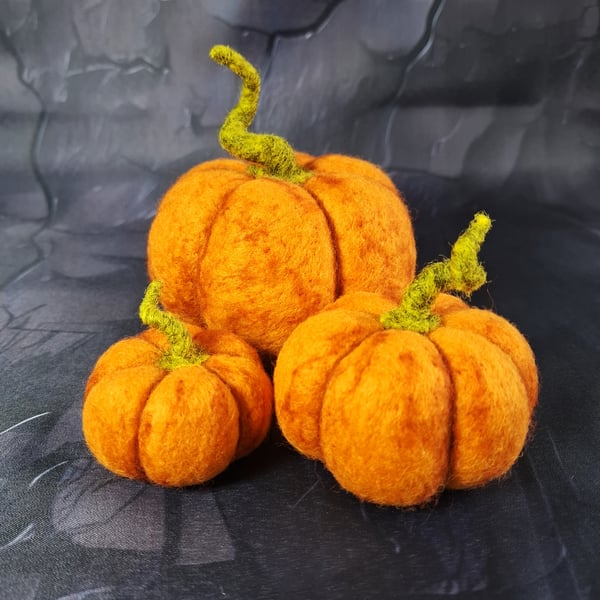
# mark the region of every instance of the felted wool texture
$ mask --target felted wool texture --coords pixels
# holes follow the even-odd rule
[[[321,437],[325,464],[342,486],[360,498],[374,503],[399,506],[419,505],[427,501],[443,488],[447,476],[452,396],[452,387],[443,361],[433,344],[425,337],[410,331],[381,331],[371,335],[334,367],[324,396],[321,424]]]
[[[246,174],[220,168],[208,170],[195,169],[192,173],[183,176],[168,190],[161,203],[150,227],[147,246],[149,279],[162,281],[161,301],[164,307],[185,321],[200,325],[204,324],[197,294],[198,262],[204,251],[212,225],[220,209],[225,196],[250,177]]]
[[[256,351],[237,336],[228,332],[209,330],[200,330],[193,336],[194,342],[211,356],[202,365],[227,383],[235,399],[239,414],[239,438],[235,453],[235,459],[245,456],[257,448],[267,435],[272,419],[273,395],[272,383],[264,371],[259,356]]]
[[[379,316],[397,307],[398,302],[385,297],[379,294],[371,292],[357,291],[342,295],[324,309],[325,310],[342,309],[356,311],[366,312],[370,314]],[[469,308],[467,304],[459,298],[450,294],[440,293],[435,300],[432,307],[432,312],[441,315],[447,315],[452,312]]]
[[[321,412],[323,399],[332,369],[344,356],[371,334],[380,329],[379,321],[364,313],[341,310],[323,312],[308,318],[295,329],[286,341],[277,359],[273,377],[277,421],[286,439],[301,453],[308,457],[323,460],[320,435]]]
[[[511,358],[517,369],[527,392],[530,411],[533,411],[537,403],[539,389],[538,372],[534,354],[527,341],[514,325],[504,318],[489,310],[470,308],[466,310],[458,308],[449,312],[446,306],[440,313],[442,317],[442,324],[452,328],[466,330],[480,335],[492,342]]]
[[[247,454],[260,444],[268,431],[273,409],[272,386],[255,350],[233,334],[190,327],[194,342],[211,355],[203,364],[178,368],[169,372],[157,366],[168,345],[162,332],[147,330],[138,336],[121,340],[109,348],[98,360],[90,376],[84,397],[83,416],[84,437],[93,455],[108,469],[122,476],[147,480],[164,485],[182,486],[203,482],[220,472],[233,460]]]
[[[355,291],[340,296],[334,302],[327,306],[324,310],[333,310],[340,309],[354,311],[365,312],[369,314],[378,316],[387,312],[393,309],[397,306],[397,302],[389,299],[377,293],[361,291]]]
[[[315,160],[314,156],[307,153],[298,151],[294,151],[294,156],[298,165],[299,166],[304,168],[307,164]]]
[[[264,370],[261,360],[256,350],[238,336],[228,331],[204,329],[188,326],[194,342],[198,347],[203,349],[210,357],[201,365],[220,378],[229,388],[236,402],[239,413],[239,437],[234,458],[237,459],[247,455],[258,447],[266,437],[271,424],[273,412],[273,388],[271,380]]]
[[[411,220],[406,206],[397,192],[377,180],[357,175],[315,172],[320,176],[309,179],[303,187],[311,193],[327,216],[336,254],[339,281],[336,296],[353,291],[366,291],[377,292],[394,300],[398,300],[415,275],[416,251]],[[310,168],[315,163],[309,163],[306,168]]]
[[[242,358],[257,368],[262,365],[257,351],[240,337],[226,330],[218,330],[188,327],[195,344],[201,348],[212,357],[216,355],[222,355],[226,357],[235,357]]]
[[[195,366],[177,368],[164,377],[156,386],[148,398],[140,418],[138,443],[140,462],[147,478],[158,484],[168,486],[185,486],[207,481],[222,471],[233,461],[239,437],[239,413],[235,399],[229,387],[218,377],[203,367]]]
[[[517,459],[524,446],[530,423],[529,402],[524,384],[514,363],[502,350],[478,334],[442,326],[429,334],[429,338],[439,350],[448,366],[454,392],[454,409],[450,466],[447,485],[451,488],[467,488],[481,485],[506,473]]]
[[[312,175],[302,186],[266,177],[255,178],[242,169],[243,161],[219,159],[196,166],[176,182],[162,200],[150,229],[148,241],[148,268],[151,278],[164,281],[161,300],[166,308],[188,322],[232,331],[240,335],[261,351],[276,354],[292,329],[310,315],[320,310],[343,292],[358,288],[381,293],[397,299],[414,274],[416,253],[411,221],[405,205],[389,178],[377,167],[359,159],[337,155],[327,155],[315,159],[301,153],[294,154]],[[245,291],[248,281],[252,286],[252,292]]]
[[[140,419],[150,393],[164,376],[164,371],[152,363],[110,372],[107,377],[99,378],[89,389],[84,399],[82,418],[84,438],[89,449],[99,463],[112,472],[124,477],[136,479],[147,479],[140,463],[138,447],[138,434]]]
[[[153,343],[149,343],[140,336],[136,336],[123,339],[118,341],[109,347],[98,359],[87,381],[84,396],[85,397],[94,386],[102,379],[108,378],[115,372],[129,368],[157,363],[160,357],[159,347]],[[162,341],[165,337],[161,335]]]
[[[440,293],[433,302],[432,308],[432,312],[439,315],[444,315],[446,316],[453,312],[470,308],[469,305],[459,298],[451,294],[444,293]]]
[[[135,338],[125,338],[128,339],[139,339],[147,342],[161,351],[169,350],[169,343],[164,333],[156,329],[148,328],[136,335]],[[202,331],[208,331],[203,328],[186,323],[184,323],[184,326],[193,339]]]
[[[200,259],[196,291],[201,312],[208,327],[233,331],[259,350],[276,353],[293,328],[334,298],[336,278],[335,256],[325,217],[312,197],[301,188],[275,179],[254,179],[238,187],[230,193],[213,223],[204,254]]]
[[[318,172],[323,174],[328,173],[336,175],[351,176],[359,176],[382,184],[395,194],[399,194],[393,182],[383,170],[374,164],[354,156],[335,154],[327,154],[315,158],[311,161],[303,162],[302,166],[308,170]]]

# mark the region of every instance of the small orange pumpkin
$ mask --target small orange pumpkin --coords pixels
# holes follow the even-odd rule
[[[361,498],[384,505],[407,506],[425,503],[445,487],[462,489],[481,485],[506,473],[524,448],[538,394],[538,381],[534,355],[525,339],[512,324],[490,311],[471,308],[457,298],[441,292],[450,290],[470,293],[485,282],[486,275],[476,256],[492,221],[480,212],[454,246],[450,259],[425,267],[408,288],[400,305],[375,294],[358,293],[342,297],[325,311],[306,320],[289,336],[278,357],[274,373],[275,407],[280,429],[291,444],[304,455],[322,461],[342,486]]]
[[[171,315],[158,309],[159,283],[155,282],[149,286],[140,308],[143,323],[154,327],[137,336],[119,341],[108,349],[97,361],[86,386],[82,416],[84,436],[91,452],[102,465],[118,475],[168,486],[187,486],[207,481],[222,471],[234,460],[248,454],[262,442],[268,430],[272,415],[272,385],[255,350],[234,334],[185,326]]]
[[[377,292],[397,301],[414,275],[416,255],[414,236],[408,210],[391,180],[375,165],[357,158],[334,154],[317,157],[295,152],[284,139],[273,135],[254,134],[247,131],[256,112],[260,90],[259,74],[242,56],[225,46],[214,46],[210,56],[236,73],[244,81],[239,104],[228,115],[219,134],[222,147],[238,159],[217,159],[200,164],[183,175],[164,196],[150,229],[147,248],[149,277],[165,282],[161,297],[164,306],[188,322],[235,332],[260,351],[276,354],[293,328],[342,294],[358,290]]]

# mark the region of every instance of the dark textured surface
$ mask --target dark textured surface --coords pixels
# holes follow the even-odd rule
[[[0,0],[0,487],[0,597],[12,599],[213,598],[440,598],[572,599],[600,597],[597,550],[600,546],[600,341],[600,69],[599,8],[597,0],[405,0],[305,0],[298,2],[214,0]],[[159,197],[174,178],[197,162],[222,154],[217,141],[218,126],[238,94],[238,80],[208,60],[210,46],[226,42],[244,53],[263,73],[263,97],[254,129],[284,135],[301,151],[355,154],[383,165],[404,193],[414,217],[421,263],[442,254],[476,209],[487,209],[497,222],[482,253],[492,281],[474,300],[512,319],[528,337],[538,357],[542,383],[535,435],[508,478],[480,490],[443,494],[437,506],[415,511],[400,511],[363,504],[341,490],[323,468],[294,454],[275,429],[262,447],[208,485],[187,491],[165,490],[112,477],[91,459],[80,432],[81,395],[88,373],[98,355],[113,341],[140,330],[135,313],[145,284],[145,236]]]

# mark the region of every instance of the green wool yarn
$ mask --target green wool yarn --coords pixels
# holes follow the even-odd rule
[[[261,83],[258,72],[245,58],[228,46],[216,45],[210,50],[210,57],[216,62],[229,68],[242,79],[243,85],[238,105],[228,114],[220,131],[219,138],[222,147],[233,156],[254,163],[250,171],[256,176],[266,176],[278,178],[293,183],[301,184],[311,177],[311,173],[299,167],[295,158],[293,149],[285,139],[276,135],[251,133],[247,131],[256,114],[259,100]]]
[[[453,246],[450,258],[426,266],[417,276],[406,292],[400,306],[382,315],[380,320],[385,329],[403,329],[421,333],[428,333],[440,326],[440,316],[431,313],[431,307],[440,292],[457,291],[468,295],[486,283],[487,276],[486,271],[478,260],[479,250],[492,224],[490,217],[482,211],[476,214],[465,232],[461,234]]]
[[[139,308],[139,315],[141,320],[146,326],[156,329],[165,335],[169,343],[169,350],[164,353],[160,359],[159,366],[169,371],[185,366],[201,364],[208,359],[209,355],[201,351],[194,343],[184,324],[172,314],[159,308],[159,299],[162,282],[153,280],[148,286]]]

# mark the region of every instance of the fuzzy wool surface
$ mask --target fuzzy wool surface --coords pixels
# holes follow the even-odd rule
[[[101,464],[118,475],[168,486],[194,485],[208,480],[224,470],[232,461],[249,453],[263,441],[271,422],[273,405],[272,385],[255,350],[236,336],[227,332],[188,327],[193,339],[209,356],[202,364],[178,367],[169,372],[159,366],[161,357],[168,346],[165,336],[158,331],[149,330],[135,337],[124,339],[111,346],[98,360],[89,378],[85,393],[82,418],[85,439],[92,453]]]
[[[278,422],[285,437],[300,453],[323,461],[342,486],[360,498],[383,505],[409,506],[427,503],[444,487],[465,488],[482,485],[505,474],[517,459],[525,445],[537,396],[537,369],[533,354],[525,338],[505,319],[488,311],[472,308],[449,294],[439,294],[432,309],[441,319],[441,326],[427,335],[403,330],[384,330],[378,316],[395,303],[378,295],[359,293],[343,297],[325,311],[306,320],[289,336],[278,357],[274,374],[275,406]]]
[[[296,152],[296,162],[312,175],[302,185],[249,174],[247,162],[230,159],[219,159],[198,165],[182,176],[164,196],[150,229],[148,241],[148,268],[150,277],[165,282],[160,299],[167,309],[189,323],[233,331],[262,352],[277,354],[286,338],[296,326],[343,294],[361,290],[378,293],[397,301],[414,276],[416,251],[412,225],[406,205],[385,173],[371,163],[350,156],[328,155],[316,158]]]

